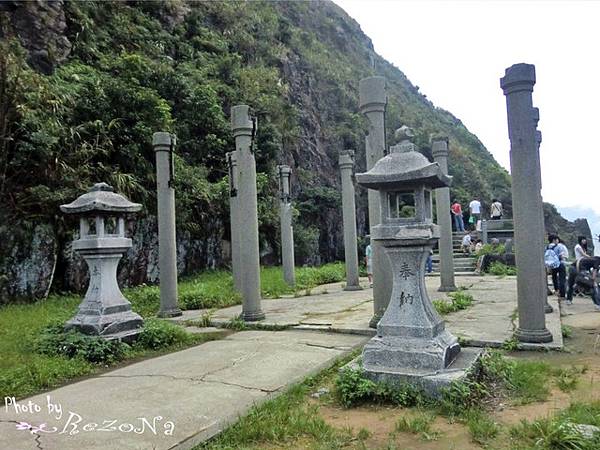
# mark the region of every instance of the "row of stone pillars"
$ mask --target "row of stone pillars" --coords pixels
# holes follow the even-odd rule
[[[541,134],[536,128],[540,112],[530,104],[535,79],[534,66],[519,64],[508,69],[500,82],[506,96],[511,147],[511,171],[513,175],[513,201],[517,263],[519,270],[518,284],[519,326],[516,335],[522,341],[543,342],[553,339],[545,326],[544,310],[548,311],[545,271],[543,264],[543,218],[539,153]],[[260,306],[260,276],[256,182],[256,171],[253,148],[253,142],[257,127],[256,119],[250,117],[248,105],[240,105],[232,108],[231,118],[236,150],[227,154],[229,170],[232,268],[235,288],[241,292],[243,299],[242,319],[250,321],[260,320],[265,317]],[[160,316],[168,317],[182,314],[177,305],[177,284],[175,242],[175,220],[172,153],[175,139],[167,133],[155,133],[153,142],[156,153],[157,167],[159,233],[159,255],[161,291]],[[361,80],[359,86],[360,110],[368,119],[369,126],[366,142],[367,171],[386,154],[385,130],[386,80],[382,77],[370,77]],[[354,188],[352,177],[354,165],[354,151],[340,152],[339,166],[341,170],[347,290],[359,289]],[[440,227],[440,291],[456,290],[453,266],[449,187],[436,189],[437,220]],[[292,170],[287,166],[279,166],[280,209],[282,262],[285,282],[295,284],[292,215],[289,178]],[[369,325],[375,327],[386,310],[392,291],[392,271],[378,243],[372,242],[373,253],[374,313]],[[432,140],[432,154],[444,174],[448,174],[448,138],[442,137]],[[381,222],[381,205],[376,192],[368,190],[370,228]],[[527,175],[533,166],[534,178]]]

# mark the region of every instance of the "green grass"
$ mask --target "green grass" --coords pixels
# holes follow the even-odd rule
[[[7,396],[22,397],[63,384],[71,379],[96,372],[101,368],[81,358],[69,359],[59,355],[46,355],[35,352],[36,339],[48,325],[62,324],[74,315],[81,300],[80,295],[51,295],[48,299],[30,304],[13,304],[0,307],[0,393],[0,397]],[[208,271],[192,277],[182,279],[178,284],[179,300],[182,308],[216,308],[239,304],[242,298],[234,291],[231,273],[223,271]],[[325,283],[341,281],[345,273],[343,263],[333,263],[317,268],[300,268],[296,270],[297,285],[294,289],[284,284],[281,267],[263,268],[261,272],[264,298],[289,294]],[[155,315],[159,308],[159,287],[142,285],[137,287],[124,289],[124,294],[132,302],[132,309],[146,319]],[[160,346],[158,342],[162,339],[160,325],[150,322],[150,329],[154,330],[152,346],[147,350],[133,349],[127,353],[127,359],[153,355],[166,350],[152,348]],[[184,339],[166,346],[172,351],[183,346],[201,342],[207,338],[195,334],[189,341]]]
[[[436,310],[440,315],[444,315],[466,309],[471,306],[474,300],[472,296],[463,290],[459,290],[450,294],[449,293],[450,301],[442,300],[435,300],[432,302]]]
[[[553,416],[532,421],[522,420],[520,424],[510,429],[511,447],[519,450],[532,448],[542,450],[597,450],[600,446],[600,434],[596,433],[592,438],[585,438],[577,429],[575,425],[580,424],[600,426],[600,401],[589,403],[573,403],[568,408]]]
[[[500,426],[488,417],[486,413],[479,409],[471,409],[466,415],[466,423],[473,441],[483,446],[487,445],[490,441],[497,437],[500,431]]]
[[[513,266],[508,266],[498,261],[493,261],[490,265],[486,271],[491,274],[502,277],[510,275],[517,275],[517,268]]]
[[[403,416],[396,422],[395,431],[416,434],[420,435],[423,440],[435,440],[439,437],[439,433],[431,430],[431,426],[435,418],[435,417],[431,412],[419,411],[416,415],[409,417]]]

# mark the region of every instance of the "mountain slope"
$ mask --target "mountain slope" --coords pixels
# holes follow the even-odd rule
[[[262,253],[265,264],[278,261],[278,214],[274,168],[281,162],[293,167],[292,190],[298,212],[294,228],[298,263],[313,263],[343,257],[337,152],[348,147],[357,150],[358,170],[364,170],[364,120],[358,112],[358,81],[365,76],[382,75],[388,79],[389,102],[386,116],[388,143],[401,123],[414,127],[421,150],[430,157],[429,135],[443,133],[450,137],[450,172],[454,177],[453,195],[465,203],[477,194],[485,203],[498,196],[510,211],[510,179],[481,143],[452,114],[436,107],[410,83],[402,72],[374,53],[372,43],[355,21],[332,2],[188,2],[173,0],[166,2],[54,2],[49,4],[6,2],[0,11],[0,62],[3,91],[0,129],[5,129],[0,164],[0,202],[4,236],[15,226],[19,232],[10,235],[10,244],[0,251],[0,267],[28,266],[49,268],[55,288],[80,289],[86,285],[85,267],[68,247],[76,225],[59,214],[58,206],[75,198],[94,182],[105,181],[147,208],[138,223],[129,224],[135,243],[118,273],[124,285],[157,280],[154,157],[150,141],[154,131],[167,130],[177,134],[176,181],[179,269],[183,274],[221,265],[227,260],[228,220],[225,155],[234,146],[227,118],[232,104],[251,104],[259,118],[256,153],[259,175],[259,213]],[[48,289],[43,280],[32,287],[13,280],[24,275],[14,274],[0,280],[0,296],[39,295]],[[358,204],[359,235],[366,234],[366,196],[361,192]]]

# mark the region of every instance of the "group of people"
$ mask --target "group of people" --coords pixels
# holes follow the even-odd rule
[[[567,305],[571,306],[576,284],[580,291],[588,291],[591,296],[597,310],[600,310],[600,294],[597,281],[598,270],[600,269],[600,257],[590,255],[587,243],[587,238],[583,236],[578,236],[578,243],[574,248],[575,261],[571,265],[568,261],[569,257],[569,252],[567,247],[558,235],[550,234],[548,237],[548,245],[545,250],[544,257],[545,264],[547,268],[551,273],[554,290],[558,297],[566,300]]]
[[[480,229],[480,223],[482,216],[482,205],[478,198],[475,198],[469,203],[468,210],[463,212],[461,204],[455,199],[452,201],[451,212],[453,218],[455,231],[461,232],[465,232],[465,218],[471,230]],[[501,202],[497,198],[493,198],[490,207],[490,220],[498,220],[502,219],[503,213],[503,207]]]

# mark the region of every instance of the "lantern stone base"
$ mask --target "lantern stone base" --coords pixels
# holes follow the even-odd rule
[[[448,387],[451,383],[462,380],[475,368],[478,361],[483,352],[483,349],[475,348],[463,348],[451,364],[446,368],[439,370],[435,370],[413,369],[408,367],[394,368],[381,366],[369,369],[363,366],[363,375],[367,378],[377,383],[382,383],[393,387],[400,388],[406,385],[419,389],[429,396],[435,398],[440,398],[443,389]],[[360,370],[362,357],[358,357],[345,366],[341,370],[348,368]]]
[[[142,329],[143,319],[137,314],[132,311],[130,304],[123,304],[121,310],[117,312],[91,314],[80,311],[77,315],[68,321],[65,326],[65,330],[75,329],[85,334],[96,335],[108,339],[114,339],[121,335],[129,340],[133,340]]]
[[[363,352],[363,360],[365,369],[375,371],[382,367],[410,368],[412,370],[441,370],[449,367],[459,354],[461,350],[456,338],[444,330],[435,337],[430,339],[414,338],[399,336],[377,336],[371,339],[365,346]]]

